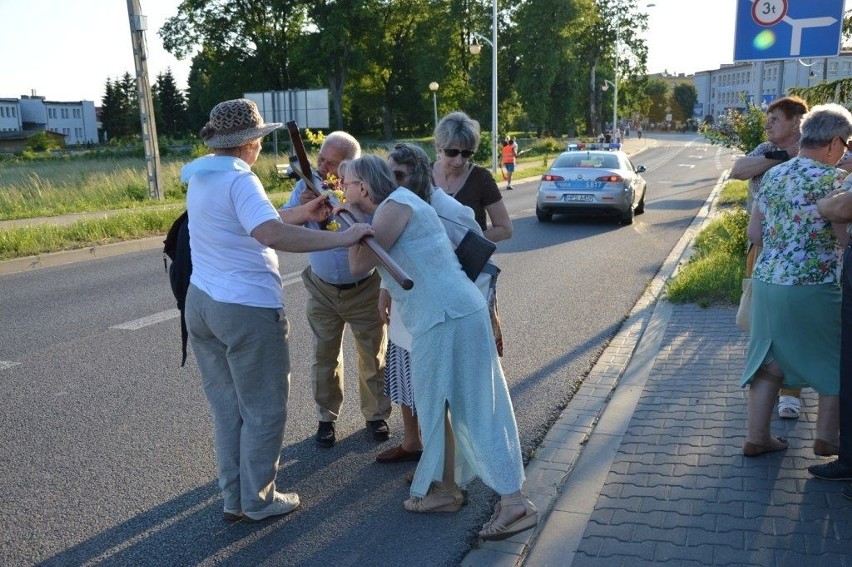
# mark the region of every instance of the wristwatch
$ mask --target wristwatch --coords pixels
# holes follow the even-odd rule
[[[764,153],[764,157],[767,159],[771,159],[775,160],[786,161],[790,159],[789,154],[784,150],[775,150]]]

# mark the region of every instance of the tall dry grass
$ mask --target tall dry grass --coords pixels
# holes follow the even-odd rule
[[[149,198],[143,159],[113,157],[101,159],[85,159],[0,162],[0,220],[18,219],[86,212],[145,207],[157,203]],[[185,197],[185,186],[180,181],[180,169],[189,159],[168,158],[161,161],[161,176],[166,202],[182,202]],[[275,164],[286,162],[286,158],[263,154],[253,168],[269,191],[283,191],[292,188],[292,182],[277,179]]]

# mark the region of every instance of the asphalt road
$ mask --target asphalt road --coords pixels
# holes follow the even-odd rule
[[[308,377],[310,337],[304,314],[305,292],[298,275],[307,260],[301,255],[281,254],[291,332],[292,377],[286,437],[278,480],[279,489],[300,493],[303,508],[281,520],[253,525],[224,525],[215,474],[211,422],[193,357],[180,369],[179,329],[160,252],[148,251],[0,277],[0,408],[0,564],[180,565],[201,564],[268,565],[456,565],[475,542],[475,532],[488,515],[495,495],[478,481],[470,486],[470,503],[455,515],[413,515],[402,510],[408,487],[402,478],[411,465],[376,465],[374,454],[400,440],[401,423],[396,408],[391,420],[392,440],[379,446],[367,436],[357,402],[355,376],[347,375],[347,398],[338,427],[338,444],[331,450],[316,449],[313,440],[316,420]],[[496,259],[503,271],[498,286],[506,346],[503,364],[512,393],[525,456],[529,456],[562,410],[570,411],[571,390],[582,380],[731,162],[730,152],[686,136],[669,136],[633,159],[646,167],[649,186],[646,210],[630,227],[609,220],[556,218],[550,223],[537,222],[534,212],[536,182],[519,183],[504,195],[515,226],[515,238],[499,245]],[[347,336],[345,364],[355,370],[351,340]]]

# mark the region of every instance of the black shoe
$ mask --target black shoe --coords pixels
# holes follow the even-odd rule
[[[336,441],[335,430],[335,426],[334,422],[324,422],[320,421],[315,440],[318,446],[324,448],[329,448],[333,447]]]
[[[389,428],[385,420],[377,420],[375,421],[367,421],[366,424],[367,429],[375,441],[382,442],[389,440]]]
[[[839,459],[831,462],[808,467],[808,470],[814,477],[825,480],[838,481],[852,481],[852,465],[841,462]],[[849,487],[843,490],[846,491]]]
[[[842,491],[842,495],[848,500],[852,500],[852,483],[850,483],[843,487]]]
[[[513,190],[513,187],[510,185],[508,185],[507,188],[507,190]]]

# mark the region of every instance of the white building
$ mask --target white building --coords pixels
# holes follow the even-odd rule
[[[787,95],[790,88],[814,86],[823,81],[831,82],[841,79],[852,77],[852,52],[842,52],[839,56],[831,58],[817,58],[806,60],[780,60],[739,63],[724,65],[720,69],[698,72],[693,76],[698,98],[694,113],[696,117],[712,116],[717,117],[728,109],[746,109],[742,98],[744,94],[747,102],[754,102],[759,105],[769,104],[773,100]]]
[[[65,145],[68,146],[98,143],[98,133],[95,107],[93,101],[78,101],[70,102],[48,101],[44,97],[33,95],[29,96],[23,95],[20,99],[0,98],[0,132],[19,132],[48,131],[64,135]]]
[[[0,98],[0,132],[9,131],[18,131],[22,130],[22,122],[19,102],[18,99]]]

